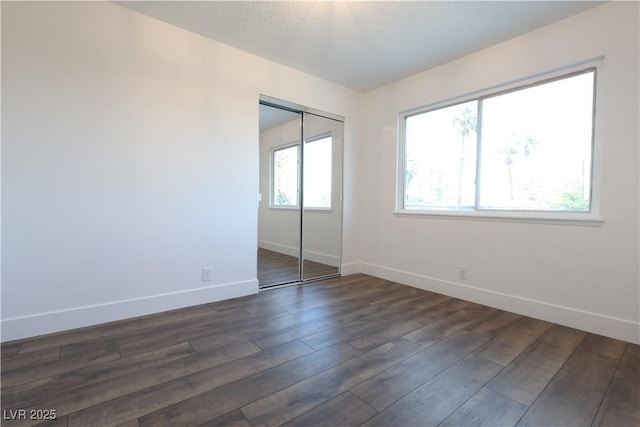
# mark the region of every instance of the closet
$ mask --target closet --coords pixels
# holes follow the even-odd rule
[[[258,215],[258,277],[261,288],[301,282],[339,275],[341,262],[342,224],[342,211],[343,117],[268,97],[260,98],[260,143]]]

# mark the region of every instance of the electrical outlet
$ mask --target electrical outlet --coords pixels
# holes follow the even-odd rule
[[[460,265],[458,268],[458,278],[462,280],[467,280],[468,278],[468,267]]]
[[[208,282],[212,281],[213,277],[213,271],[212,267],[206,267],[202,269],[202,281],[204,282]]]

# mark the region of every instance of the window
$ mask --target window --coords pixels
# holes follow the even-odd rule
[[[314,209],[331,209],[332,175],[332,139],[330,135],[305,141],[304,152],[304,202],[305,208]],[[277,148],[272,151],[272,207],[295,208],[299,207],[298,174],[299,143]]]
[[[464,102],[433,109],[423,110],[402,116],[402,123],[399,206],[405,212],[445,211],[450,212],[545,213],[553,215],[588,213],[593,211],[592,183],[596,69],[592,68],[527,86],[483,96]]]

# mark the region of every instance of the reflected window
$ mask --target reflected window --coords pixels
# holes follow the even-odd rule
[[[306,141],[305,145],[304,182],[304,206],[310,208],[331,208],[331,192],[332,188],[331,184],[332,172],[332,137],[322,137],[324,138]]]
[[[328,136],[309,140],[305,142],[305,156],[304,179],[305,194],[304,204],[305,208],[318,209],[331,209],[332,175],[332,138]],[[299,164],[299,144],[273,149],[272,154],[272,207],[294,208],[299,207],[298,176]]]

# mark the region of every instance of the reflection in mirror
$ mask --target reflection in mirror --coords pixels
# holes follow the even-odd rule
[[[260,287],[300,281],[300,265],[299,261],[301,224],[299,183],[300,171],[300,158],[301,120],[303,114],[260,104],[260,113],[259,203],[258,210],[258,278]]]
[[[303,174],[303,226],[302,253],[303,259],[302,278],[306,280],[338,274],[341,262],[342,208],[341,198],[342,184],[342,152],[343,122],[312,114],[304,113],[304,144],[302,156]]]

